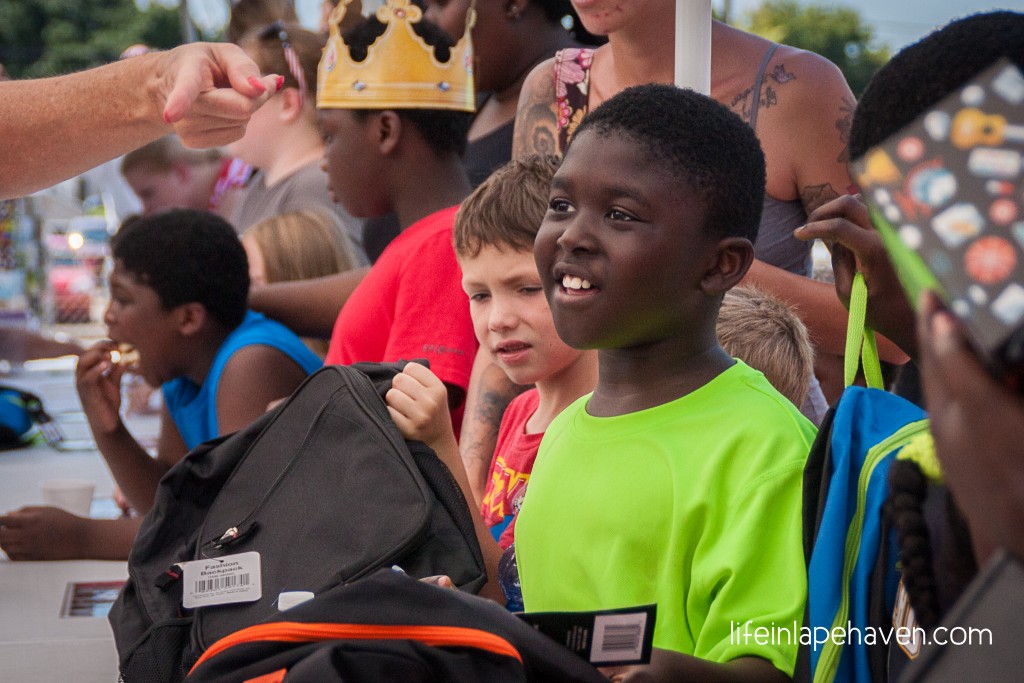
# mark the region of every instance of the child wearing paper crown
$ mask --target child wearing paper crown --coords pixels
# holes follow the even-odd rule
[[[423,19],[421,10],[405,0],[389,0],[376,14],[349,31],[343,41],[339,31],[350,2],[341,2],[332,14],[331,33],[319,68],[317,101],[319,126],[325,143],[324,163],[334,198],[356,217],[373,217],[395,212],[403,229],[346,300],[335,323],[326,362],[344,364],[426,357],[434,373],[445,383],[456,431],[461,421],[461,409],[477,344],[452,245],[452,226],[458,205],[471,189],[461,161],[474,104],[471,39],[472,9],[467,19],[467,34],[453,46],[442,31]]]

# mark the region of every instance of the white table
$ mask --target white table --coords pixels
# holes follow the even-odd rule
[[[111,683],[117,680],[117,657],[110,628],[105,617],[61,617],[68,582],[118,581],[127,578],[126,564],[122,562],[81,561],[47,562],[11,562],[0,552],[0,681],[41,683],[72,681],[76,683]],[[40,480],[56,477],[86,478],[95,482],[97,499],[109,498],[114,485],[102,457],[94,448],[77,451],[58,451],[43,444],[0,453],[0,510],[6,511],[41,502]],[[2,381],[27,389],[41,396],[47,409],[69,437],[81,443],[88,439],[88,432],[73,385],[73,365],[69,362],[49,370],[28,369],[14,377],[3,377]],[[157,428],[155,418],[143,418],[129,423],[131,430],[149,431]]]
[[[110,627],[105,617],[60,617],[68,582],[123,580],[126,576],[125,564],[121,562],[70,561],[66,562],[13,562],[1,560],[0,568],[0,679],[13,682],[54,683],[112,683],[117,680],[118,662]]]

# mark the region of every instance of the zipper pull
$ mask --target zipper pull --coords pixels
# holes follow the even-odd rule
[[[171,565],[171,566],[155,579],[154,585],[162,591],[166,591],[175,583],[181,579],[182,572],[178,564]]]
[[[224,531],[222,535],[212,542],[213,548],[219,549],[237,542],[243,539],[253,533],[257,527],[257,523],[253,522],[247,526],[240,528],[236,526],[231,527]]]

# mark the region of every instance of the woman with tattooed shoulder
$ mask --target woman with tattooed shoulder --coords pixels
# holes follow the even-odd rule
[[[851,183],[847,168],[847,138],[855,100],[840,70],[822,56],[770,41],[714,20],[712,24],[711,96],[732,109],[755,130],[767,158],[767,191],[755,252],[756,259],[744,282],[774,293],[800,310],[820,356],[842,355],[847,314],[829,286],[810,280],[810,246],[791,235],[813,209],[846,192]],[[673,83],[675,4],[672,0],[574,0],[573,5],[588,32],[609,37],[607,44],[594,50],[565,50],[533,70],[522,89],[515,129],[513,155],[563,150],[584,113],[627,87],[652,82]],[[888,361],[904,362],[907,358],[890,345],[881,351]]]

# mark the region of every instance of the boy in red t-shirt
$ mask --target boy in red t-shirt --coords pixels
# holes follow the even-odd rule
[[[454,231],[455,252],[463,272],[462,285],[470,301],[470,310],[477,339],[516,385],[536,385],[512,401],[502,419],[482,506],[482,518],[491,533],[477,531],[493,578],[501,556],[514,543],[514,519],[523,498],[544,431],[557,414],[576,399],[593,389],[597,379],[596,352],[575,350],[557,336],[533,255],[533,242],[547,208],[550,181],[559,163],[556,157],[533,156],[514,160],[494,173],[463,204],[456,217]],[[437,451],[457,476],[467,497],[472,499],[444,402],[444,386],[427,368],[411,364],[395,381],[387,397],[392,416],[405,437],[423,440]],[[510,607],[517,607],[516,600],[509,600]]]

